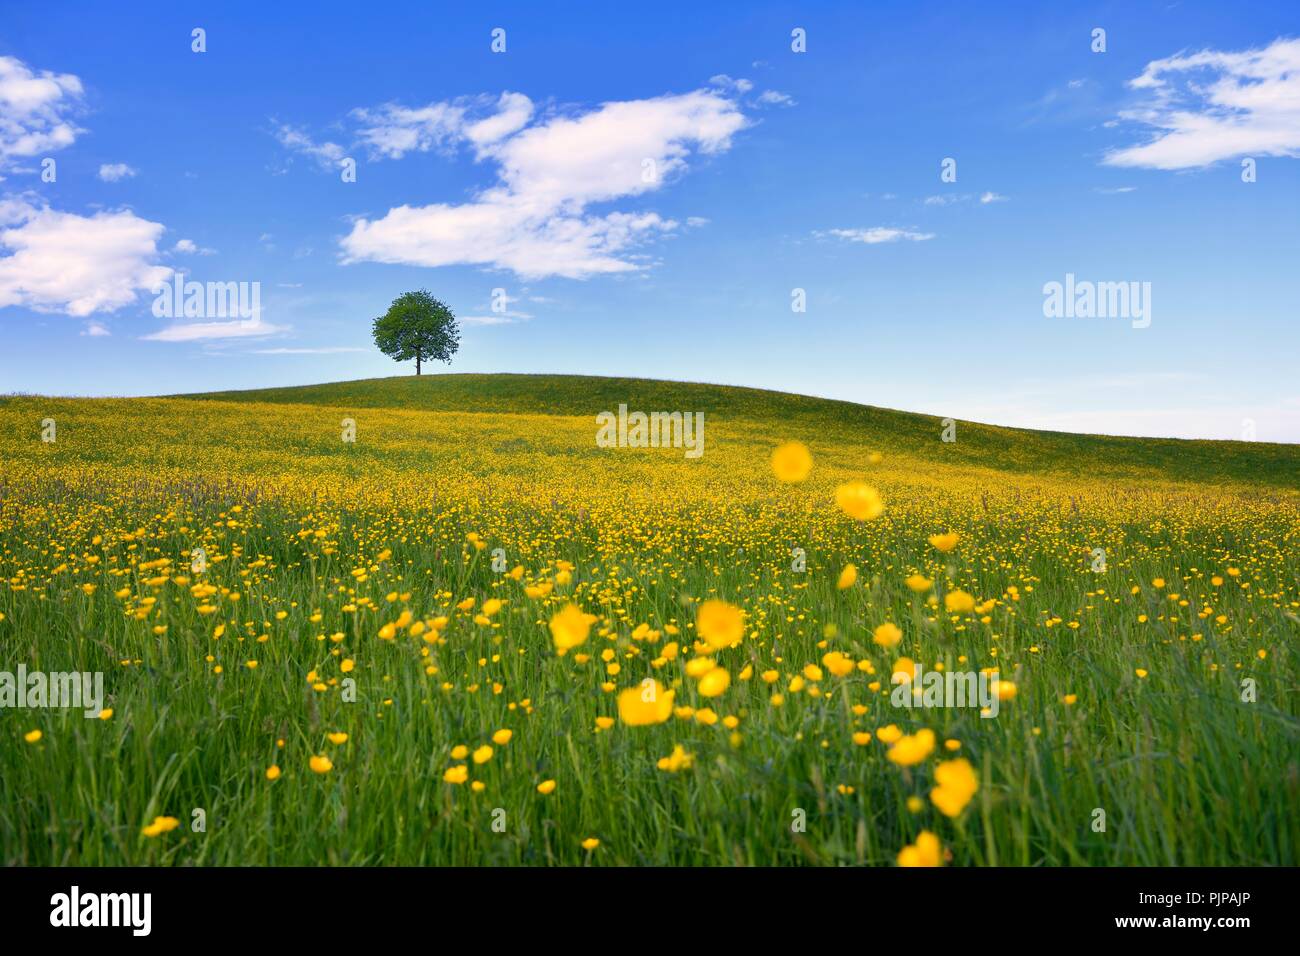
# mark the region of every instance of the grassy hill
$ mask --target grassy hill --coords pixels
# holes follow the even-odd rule
[[[31,668],[104,674],[103,711],[0,709],[0,864],[895,865],[1295,865],[1300,839],[1296,803],[1300,611],[1300,448],[1069,435],[959,423],[951,444],[933,417],[753,389],[577,376],[439,375],[171,398],[0,398],[0,647]],[[633,410],[705,413],[706,452],[691,460],[678,448],[600,447],[593,416],[623,403]],[[896,694],[895,678],[921,666],[983,684],[979,695],[950,700]],[[813,467],[801,482],[771,463],[775,444],[802,440]],[[216,824],[196,833],[186,823],[200,806]],[[505,833],[491,826],[495,807],[509,814]]]
[[[956,443],[941,443],[942,423],[938,417],[814,397],[741,387],[617,377],[511,374],[444,374],[370,379],[295,387],[216,392],[178,397],[208,401],[310,405],[337,408],[391,408],[440,412],[525,414],[589,417],[625,402],[631,410],[703,410],[707,421],[745,421],[776,435],[854,435],[853,443],[867,443],[885,452],[920,457],[942,455],[945,462],[1019,473],[1063,473],[1100,479],[1127,480],[1154,477],[1176,482],[1251,485],[1263,488],[1300,489],[1300,446],[1258,442],[1212,441],[1118,437],[1006,428],[958,420]]]

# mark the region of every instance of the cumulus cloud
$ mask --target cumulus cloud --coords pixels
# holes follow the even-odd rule
[[[57,74],[46,70],[34,71],[19,59],[9,56],[0,56],[0,168],[6,167],[15,159],[32,156],[70,146],[82,131],[71,120],[71,115],[81,107],[83,88],[79,78],[71,74]]]
[[[815,233],[818,237],[829,236],[849,241],[870,244],[890,243],[902,240],[913,241],[925,241],[934,238],[934,234],[895,228],[879,227],[848,229],[836,229]]]
[[[191,255],[201,255],[205,256],[215,254],[216,250],[199,246],[192,240],[186,238],[182,238],[175,243],[171,250],[174,254]]]
[[[59,211],[21,197],[0,200],[0,306],[18,305],[42,312],[59,312],[79,317],[117,309],[133,302],[141,291],[147,291],[168,280],[173,270],[158,264],[158,241],[165,227],[141,218],[129,211],[99,211],[90,217]]]
[[[137,170],[124,163],[117,163],[115,164],[103,164],[99,167],[98,174],[99,179],[106,182],[117,182],[126,178],[135,177]]]
[[[1007,201],[1007,197],[992,191],[985,191],[979,198],[980,204],[987,204]]]
[[[1177,55],[1148,63],[1142,74],[1128,83],[1145,100],[1139,107],[1120,113],[1121,118],[1153,130],[1150,141],[1109,151],[1102,160],[1106,165],[1172,170],[1207,166],[1237,156],[1300,156],[1300,39],[1278,39],[1265,48],[1238,52],[1204,51]]]
[[[518,94],[502,94],[489,117],[475,120],[472,107],[439,103],[411,112],[392,106],[362,116],[371,123],[362,134],[366,142],[388,157],[468,141],[479,159],[497,164],[497,182],[467,203],[396,207],[377,220],[359,219],[341,243],[344,262],[374,261],[431,267],[462,264],[508,269],[526,278],[557,276],[576,278],[635,270],[642,267],[626,253],[648,237],[677,228],[677,223],[652,212],[590,212],[590,205],[652,193],[684,172],[693,156],[721,153],[747,121],[735,101],[717,89],[640,100],[607,103],[581,115],[548,117],[533,123],[532,103]]]

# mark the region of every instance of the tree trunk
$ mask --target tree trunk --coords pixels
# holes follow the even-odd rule
[[[418,377],[421,373],[421,357],[417,352],[416,357],[416,374]]]

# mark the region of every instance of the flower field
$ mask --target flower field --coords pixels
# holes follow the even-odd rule
[[[98,719],[75,710],[0,708],[0,861],[6,864],[919,865],[1295,865],[1300,854],[1300,664],[1300,449],[1282,445],[1161,441],[1034,433],[956,422],[953,442],[931,417],[742,389],[583,377],[434,376],[194,398],[0,400],[0,670],[103,672],[107,698]],[[673,448],[598,448],[594,416],[618,405],[703,411],[706,451],[695,461]],[[897,706],[897,690],[918,668],[989,676],[997,707]]]

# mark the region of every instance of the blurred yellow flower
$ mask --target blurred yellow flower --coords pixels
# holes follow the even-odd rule
[[[873,633],[873,642],[886,649],[893,648],[899,644],[903,636],[901,629],[891,622],[885,622],[877,627]]]
[[[779,445],[773,452],[771,462],[773,471],[779,480],[788,483],[798,483],[804,481],[810,472],[813,464],[810,452],[804,444],[796,441],[791,441]]]
[[[639,686],[627,689],[618,694],[617,703],[621,721],[630,726],[642,726],[662,723],[667,721],[672,713],[675,691],[666,690],[655,680],[647,679]]]
[[[696,633],[711,649],[720,650],[729,647],[741,640],[744,635],[744,627],[743,612],[738,608],[724,601],[714,599],[703,602],[698,609],[696,619]]]
[[[949,817],[956,817],[961,813],[978,789],[978,779],[970,763],[964,757],[955,760],[942,762],[936,766],[934,776],[937,785],[930,792],[931,801],[944,814]]]
[[[950,532],[946,533],[933,535],[928,538],[929,543],[935,548],[941,552],[946,553],[951,552],[956,546],[959,540],[959,535],[955,532]]]
[[[943,865],[941,844],[937,836],[929,831],[922,831],[918,836],[915,843],[906,845],[898,855],[897,862],[900,867],[938,867]]]
[[[697,690],[700,695],[707,698],[717,697],[724,693],[730,685],[731,680],[729,672],[725,668],[715,667],[699,679]]]
[[[657,764],[659,770],[675,773],[681,770],[690,768],[693,763],[694,755],[685,752],[684,748],[679,744],[674,746],[672,753],[667,757],[660,758]]]
[[[929,728],[923,728],[913,735],[906,735],[899,738],[887,752],[887,756],[890,761],[901,766],[912,766],[919,763],[929,756],[935,746],[935,734]]]
[[[154,818],[153,822],[142,828],[142,834],[147,837],[152,838],[175,829],[179,826],[179,821],[176,817],[163,816],[159,816]]]
[[[557,654],[562,657],[572,648],[581,645],[587,641],[592,624],[597,620],[596,616],[583,612],[577,605],[570,603],[550,619],[549,626]]]
[[[950,613],[962,614],[971,612],[975,605],[975,599],[968,593],[961,590],[955,590],[945,593],[944,600],[945,609]]]
[[[843,512],[857,520],[869,520],[877,517],[884,511],[884,504],[876,489],[860,481],[855,481],[837,486],[836,492],[836,503]]]

